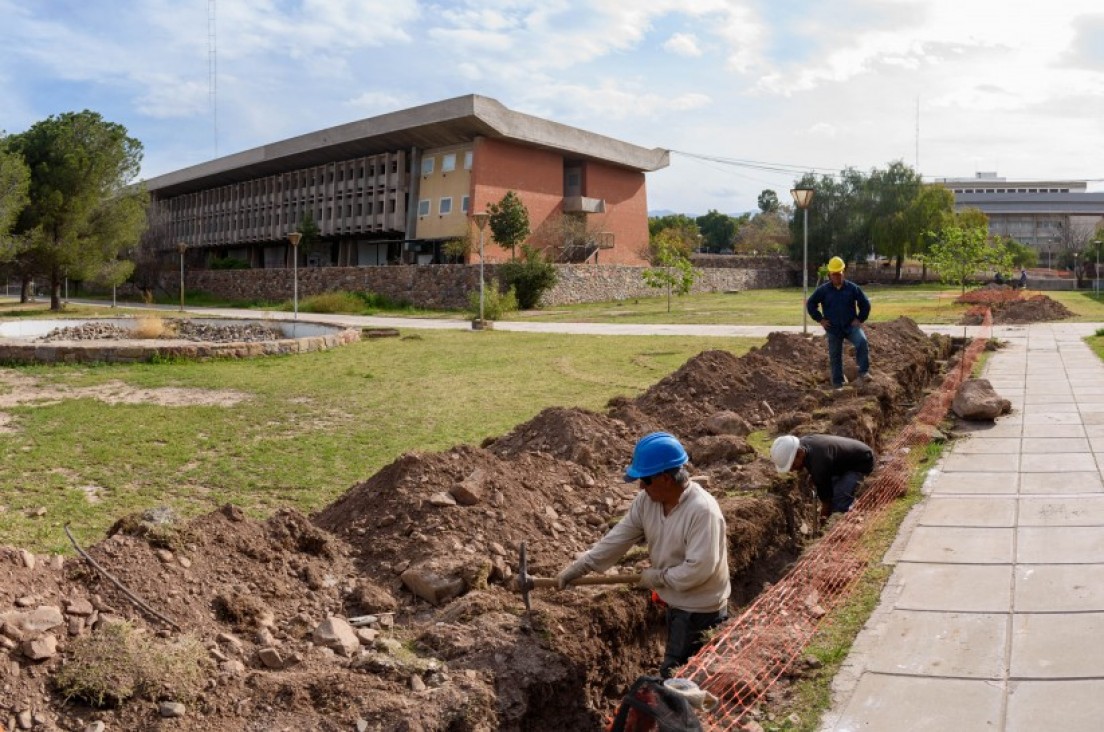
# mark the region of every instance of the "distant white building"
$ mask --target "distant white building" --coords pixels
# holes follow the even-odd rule
[[[1007,236],[1044,252],[1058,252],[1064,250],[1083,250],[1091,240],[1096,229],[1104,220],[1104,193],[1089,193],[1085,181],[1059,180],[1008,180],[992,172],[979,172],[972,178],[945,178],[934,181],[954,192],[956,212],[972,207],[979,209],[988,215],[990,232],[996,235]]]

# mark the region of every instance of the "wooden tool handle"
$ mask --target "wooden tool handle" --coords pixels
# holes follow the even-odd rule
[[[571,586],[592,585],[638,584],[641,578],[641,574],[622,574],[618,575],[595,575],[585,576],[572,581]],[[531,579],[533,588],[546,587],[558,587],[558,579],[552,578],[532,577]]]

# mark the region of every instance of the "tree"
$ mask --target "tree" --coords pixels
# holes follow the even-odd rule
[[[670,231],[662,232],[653,239],[655,252],[655,267],[643,271],[642,276],[648,286],[656,289],[667,288],[667,312],[671,311],[671,295],[673,290],[678,296],[689,293],[695,280],[702,274],[693,267],[686,252],[681,247],[681,242]]]
[[[778,212],[780,208],[780,203],[776,192],[770,189],[765,189],[759,194],[757,203],[760,210],[763,214],[769,214]]]
[[[776,211],[757,214],[753,217],[737,231],[734,247],[736,252],[742,253],[773,254],[784,254],[790,241],[790,233],[788,224],[789,212],[785,207],[781,207]]]
[[[695,241],[700,239],[701,233],[697,223],[694,219],[684,214],[670,214],[665,216],[655,217],[650,217],[648,221],[650,237],[655,235],[666,229],[676,229],[685,232],[689,239]]]
[[[28,201],[29,171],[19,155],[5,153],[0,139],[0,264],[12,262],[27,247],[27,237],[10,234],[13,227]]]
[[[704,244],[711,252],[732,251],[736,233],[739,227],[737,220],[732,217],[711,209],[706,215],[697,218],[696,222],[701,232]]]
[[[18,258],[25,270],[47,275],[51,286],[51,310],[61,310],[61,281],[68,277],[79,279],[95,277],[124,250],[136,244],[145,223],[146,195],[143,190],[126,187],[138,175],[142,154],[141,142],[128,136],[124,126],[106,121],[98,114],[87,110],[51,117],[32,126],[28,131],[5,139],[5,149],[22,157],[30,172],[29,202],[18,219],[15,230],[29,238],[29,246]]]
[[[944,228],[936,241],[932,244],[927,258],[938,273],[942,282],[959,286],[964,294],[967,281],[979,272],[1000,271],[1008,270],[1010,263],[1010,257],[1003,243],[989,241],[987,229],[979,227],[964,228],[956,224]]]
[[[939,232],[954,219],[954,193],[942,185],[927,185],[922,188],[906,210],[905,215],[905,234],[909,240],[908,249],[909,253],[920,258],[923,268],[921,280],[927,281],[927,261],[925,257],[934,238],[933,232]]]
[[[511,260],[515,259],[517,245],[523,243],[528,237],[530,233],[530,223],[527,209],[514,191],[508,191],[501,200],[488,206],[489,222],[493,237],[499,245],[511,250]]]
[[[305,211],[297,225],[301,238],[298,247],[307,257],[314,253],[320,253],[324,251],[328,248],[328,244],[320,239],[320,229],[309,211]]]
[[[527,245],[522,245],[522,260],[502,264],[499,271],[500,280],[507,288],[515,291],[518,305],[521,309],[532,309],[538,307],[540,299],[544,292],[555,285],[558,277],[557,269],[546,260],[541,251]]]

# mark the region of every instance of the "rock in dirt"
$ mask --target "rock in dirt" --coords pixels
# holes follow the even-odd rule
[[[48,633],[23,642],[21,650],[24,656],[35,661],[41,661],[54,657],[57,653],[57,638],[53,635]]]
[[[453,486],[450,490],[450,494],[460,505],[469,506],[478,504],[483,498],[485,492],[484,483],[486,479],[486,473],[480,469],[476,469],[461,482]]]
[[[175,702],[161,702],[159,709],[160,716],[164,718],[175,718],[184,716],[186,712],[186,707],[183,703]]]
[[[732,411],[724,410],[711,415],[705,422],[706,431],[715,435],[729,435],[746,436],[752,431],[752,427],[744,418]]]
[[[333,649],[348,657],[352,655],[360,648],[360,640],[357,636],[356,632],[348,622],[341,618],[331,616],[318,625],[313,631],[312,638],[316,644]]]
[[[995,391],[988,379],[969,379],[960,386],[952,405],[952,409],[959,418],[971,421],[994,421],[998,416],[1011,412],[1011,404],[1009,400],[1001,398]]]
[[[433,572],[419,568],[410,568],[402,573],[401,578],[402,583],[409,591],[433,605],[439,605],[463,593],[466,585],[462,579],[454,577],[442,577]]]

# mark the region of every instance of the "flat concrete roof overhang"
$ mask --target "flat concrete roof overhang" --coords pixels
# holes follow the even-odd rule
[[[561,153],[572,158],[602,162],[642,172],[656,171],[669,165],[669,151],[661,148],[644,148],[612,138],[511,110],[494,99],[473,94],[411,108],[321,130],[216,159],[149,179],[144,183],[147,189],[165,198],[336,161],[413,148],[428,149],[469,142],[478,136],[502,139]]]
[[[960,210],[966,208],[977,208],[988,214],[1055,215],[1093,215],[1104,216],[1104,193],[1068,193],[1026,194],[1022,193],[1004,194],[966,194],[956,193],[955,198],[955,209]]]

